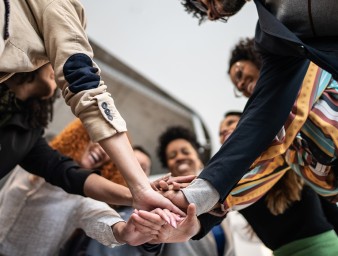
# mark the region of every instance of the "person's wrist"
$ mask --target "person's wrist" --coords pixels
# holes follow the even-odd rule
[[[143,198],[146,193],[147,195],[149,191],[154,191],[148,179],[146,182],[141,182],[137,184],[134,186],[129,187],[131,193],[132,199],[134,202],[137,201],[143,201]]]
[[[120,221],[122,222],[118,222],[111,226],[112,231],[115,238],[118,243],[122,244],[126,243],[126,241],[123,235],[123,230],[126,224],[127,223]]]

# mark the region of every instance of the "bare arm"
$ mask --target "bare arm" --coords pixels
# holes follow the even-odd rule
[[[96,174],[89,175],[84,184],[84,194],[87,196],[97,200],[105,202],[109,204],[121,205],[128,206],[132,206],[132,196],[130,190],[126,187],[112,182]]]

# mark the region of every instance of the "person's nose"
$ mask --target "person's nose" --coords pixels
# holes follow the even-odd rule
[[[185,159],[186,158],[185,154],[181,153],[183,152],[178,152],[175,158],[175,161],[180,161]]]
[[[237,89],[241,92],[243,92],[245,88],[245,82],[243,78],[239,80],[236,84]]]

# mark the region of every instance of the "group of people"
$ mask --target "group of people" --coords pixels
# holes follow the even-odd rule
[[[108,246],[125,243],[132,245],[143,245],[142,249],[152,253],[178,251],[188,248],[195,249],[192,241],[177,247],[161,243],[180,242],[202,239],[212,233],[217,242],[217,255],[224,251],[227,234],[219,230],[229,210],[239,210],[262,241],[276,255],[338,255],[337,219],[338,183],[337,154],[338,137],[336,112],[338,85],[337,5],[334,0],[314,1],[295,1],[253,0],[259,16],[254,39],[239,45],[249,44],[250,51],[258,54],[253,58],[233,54],[229,67],[229,74],[238,91],[249,98],[236,126],[229,133],[221,131],[223,145],[198,174],[203,165],[197,161],[193,171],[199,176],[190,183],[193,178],[178,177],[166,178],[151,185],[135,154],[126,134],[127,128],[100,76],[100,69],[93,60],[93,53],[85,31],[86,18],[81,3],[75,0],[34,1],[4,0],[0,2],[0,119],[0,178],[4,177],[17,165],[30,173],[15,170],[5,187],[14,194],[6,199],[6,192],[2,193],[0,201],[14,208],[16,213],[1,210],[1,240],[8,239],[10,246],[24,241],[19,237],[22,228],[29,224],[17,220],[17,214],[22,214],[34,220],[38,205],[48,207],[49,197],[54,184],[63,189],[52,192],[65,199],[60,202],[76,208],[76,212],[64,212],[63,222],[68,233],[77,228],[83,228],[87,234]],[[53,114],[52,107],[56,87],[60,88],[62,95],[88,134],[89,153],[86,161],[62,151],[62,146],[48,144],[43,136],[44,130]],[[201,22],[208,20],[226,20],[240,11],[251,0],[182,0],[183,7]],[[178,141],[166,144],[166,149],[159,150],[161,160],[168,167],[181,154],[191,153],[183,145],[181,136]],[[135,209],[126,222],[107,205],[84,199],[75,199],[64,192],[90,197],[113,205],[131,206]],[[104,170],[95,170],[110,161],[123,177],[126,187],[105,177]],[[177,169],[170,170],[173,176],[180,176],[187,163],[177,164]],[[24,195],[35,202],[25,210],[20,202]],[[49,222],[40,222],[39,229],[51,231]],[[58,247],[63,238],[50,242],[51,249]],[[12,187],[14,179],[21,183],[20,191]],[[30,231],[39,232],[36,226],[30,226]],[[285,225],[286,220],[293,223],[289,226]],[[49,215],[55,214],[51,206]]]

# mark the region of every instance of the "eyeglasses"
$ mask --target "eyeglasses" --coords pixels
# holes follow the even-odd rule
[[[202,13],[207,14],[208,10],[208,8],[204,5],[206,4],[204,4],[198,0],[190,0],[190,1],[195,7],[197,9],[202,12]],[[230,17],[220,17],[216,20],[220,20],[222,22],[227,23],[229,18]]]
[[[206,6],[201,2],[197,0],[190,0],[191,3],[200,11],[206,14],[208,10]]]
[[[235,69],[234,80],[236,81],[234,81],[236,85],[242,80],[243,76],[243,71],[244,69],[242,64],[238,62],[235,65]]]
[[[234,91],[235,97],[239,97],[243,96],[243,92],[238,88],[238,83],[242,80],[243,76],[243,69],[244,69],[242,64],[238,62],[235,65],[234,83]]]

